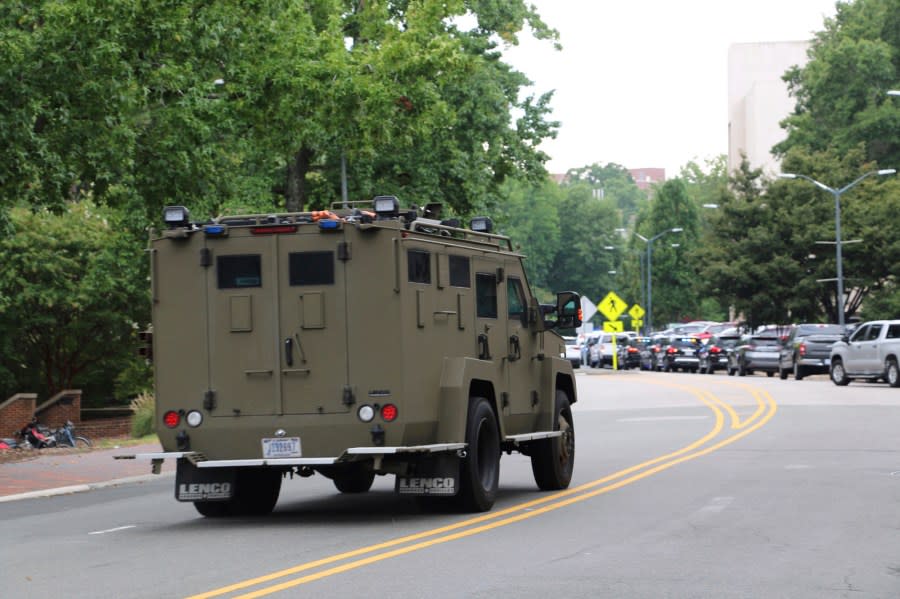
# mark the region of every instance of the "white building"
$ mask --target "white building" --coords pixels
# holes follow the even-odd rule
[[[780,171],[779,161],[771,154],[772,147],[785,138],[785,130],[778,124],[793,111],[795,100],[789,96],[787,85],[781,78],[792,65],[805,65],[808,60],[806,52],[810,44],[807,40],[791,42],[767,42],[734,44],[730,46],[728,57],[728,99],[729,129],[728,168],[729,174],[740,166],[742,152],[746,155],[752,168],[761,168],[771,177]]]

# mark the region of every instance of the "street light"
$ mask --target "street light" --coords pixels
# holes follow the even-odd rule
[[[684,230],[680,227],[677,227],[665,230],[649,238],[645,237],[635,231],[636,236],[647,244],[647,311],[646,309],[647,324],[646,329],[648,333],[652,333],[653,329],[652,324],[652,246],[654,241],[669,233],[679,233]]]
[[[778,177],[788,179],[804,179],[833,195],[835,204],[835,242],[836,250],[838,323],[843,332],[845,329],[843,271],[842,262],[842,246],[843,242],[841,236],[841,222],[840,199],[841,195],[858,184],[863,180],[873,175],[884,176],[897,173],[895,169],[881,169],[868,172],[841,188],[837,189],[828,186],[806,175],[789,173],[780,173]]]
[[[894,96],[900,96],[900,90],[888,90],[887,93],[887,95]]]

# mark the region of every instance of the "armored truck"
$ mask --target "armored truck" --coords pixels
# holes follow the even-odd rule
[[[283,479],[323,475],[342,493],[368,492],[376,476],[393,475],[395,491],[427,503],[450,504],[472,512],[491,509],[498,489],[501,453],[528,455],[538,489],[556,490],[568,487],[574,466],[575,442],[572,405],[576,400],[576,385],[559,330],[581,325],[580,298],[575,292],[558,292],[555,305],[541,305],[531,291],[522,261],[508,237],[494,233],[489,217],[474,218],[466,228],[457,219],[440,219],[437,206],[403,209],[395,196],[379,196],[362,205],[352,202],[329,210],[295,213],[235,215],[194,223],[185,207],[171,206],[164,210],[165,229],[150,234],[152,329],[143,335],[154,365],[157,429],[163,452],[116,457],[150,460],[156,473],[164,459],[176,459],[175,499],[193,504],[201,515],[212,517],[269,513],[275,507]]]

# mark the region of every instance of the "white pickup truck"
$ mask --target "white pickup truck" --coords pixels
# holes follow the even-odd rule
[[[900,361],[900,320],[881,320],[863,323],[848,337],[844,337],[832,347],[830,357],[830,376],[835,385],[846,386],[852,379],[886,380],[891,387],[900,387],[900,371],[897,366]]]

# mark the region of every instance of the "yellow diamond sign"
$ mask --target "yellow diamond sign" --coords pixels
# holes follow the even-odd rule
[[[634,304],[628,311],[629,315],[635,320],[640,320],[645,315],[645,311],[639,304]]]
[[[614,292],[610,291],[598,305],[598,310],[611,321],[618,320],[620,316],[626,309],[628,307],[627,303],[616,294]]]

